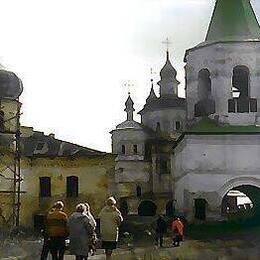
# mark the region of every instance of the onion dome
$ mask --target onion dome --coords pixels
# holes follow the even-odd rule
[[[0,98],[17,99],[21,94],[23,90],[23,88],[22,81],[17,77],[15,73],[8,71],[4,70],[0,70]]]
[[[169,59],[169,53],[167,50],[166,55],[166,62],[164,66],[163,67],[160,72],[160,76],[162,80],[171,78],[175,78],[177,76],[177,72],[172,65]]]

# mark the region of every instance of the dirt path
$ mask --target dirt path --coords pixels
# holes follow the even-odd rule
[[[142,246],[138,245],[133,249],[126,249],[120,248],[114,251],[113,260],[173,260],[178,259],[197,260],[195,259],[204,260],[248,260],[260,260],[260,233],[258,237],[254,234],[247,234],[244,236],[233,236],[225,239],[205,240],[186,239],[179,248],[173,248],[171,245],[171,238],[165,238],[165,248],[159,248],[155,246]],[[39,259],[39,255],[41,248],[41,243],[38,241],[22,241],[18,244],[9,242],[0,250],[0,259],[5,260],[25,259],[26,260],[35,260]],[[103,260],[105,257],[102,250],[98,250],[97,255],[93,257],[89,257],[89,260]],[[76,257],[67,255],[64,260],[74,260]]]

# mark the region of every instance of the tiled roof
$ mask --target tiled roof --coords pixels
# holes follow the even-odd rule
[[[183,98],[181,98],[171,95],[167,96],[163,96],[159,98],[155,99],[150,102],[146,103],[144,107],[141,111],[138,112],[138,114],[142,114],[141,115],[148,111],[154,111],[163,109],[174,108],[180,108],[185,109],[186,105],[186,100]]]
[[[71,143],[56,139],[52,136],[48,136],[38,132],[35,132],[32,136],[28,137],[22,137],[21,140],[22,154],[27,157],[41,157],[72,156],[91,156],[104,155],[107,153],[103,152],[81,146]]]

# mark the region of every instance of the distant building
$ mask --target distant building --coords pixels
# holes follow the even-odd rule
[[[178,97],[178,81],[176,77],[177,72],[171,64],[168,51],[166,55],[166,62],[160,73],[161,79],[158,83],[160,87],[160,97],[156,96],[152,87],[143,109],[139,113],[141,117],[141,124],[133,120],[134,104],[129,95],[126,104],[127,120],[116,127],[112,132],[112,140],[113,152],[116,156],[115,174],[116,192],[128,214],[153,215],[157,213],[170,214],[177,213],[185,216],[190,220],[198,219],[203,220],[218,219],[222,218],[223,199],[230,190],[234,189],[244,193],[250,198],[258,215],[260,204],[260,107],[259,103],[260,97],[259,85],[260,79],[260,28],[252,7],[250,1],[236,0],[223,1],[217,0],[205,41],[186,51],[184,59],[185,63],[185,83],[186,99]],[[236,200],[232,199],[233,208]]]

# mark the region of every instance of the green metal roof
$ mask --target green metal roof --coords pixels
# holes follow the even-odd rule
[[[188,134],[190,133],[195,134],[201,134],[205,133],[210,134],[244,134],[253,134],[255,133],[260,134],[260,127],[254,125],[242,126],[234,126],[227,124],[222,126],[218,125],[215,121],[208,118],[209,117],[205,117],[201,119],[201,120],[185,132]]]
[[[215,6],[215,7],[206,37],[206,41],[234,41],[241,40],[260,39],[260,27],[250,1],[251,0],[217,0]]]

